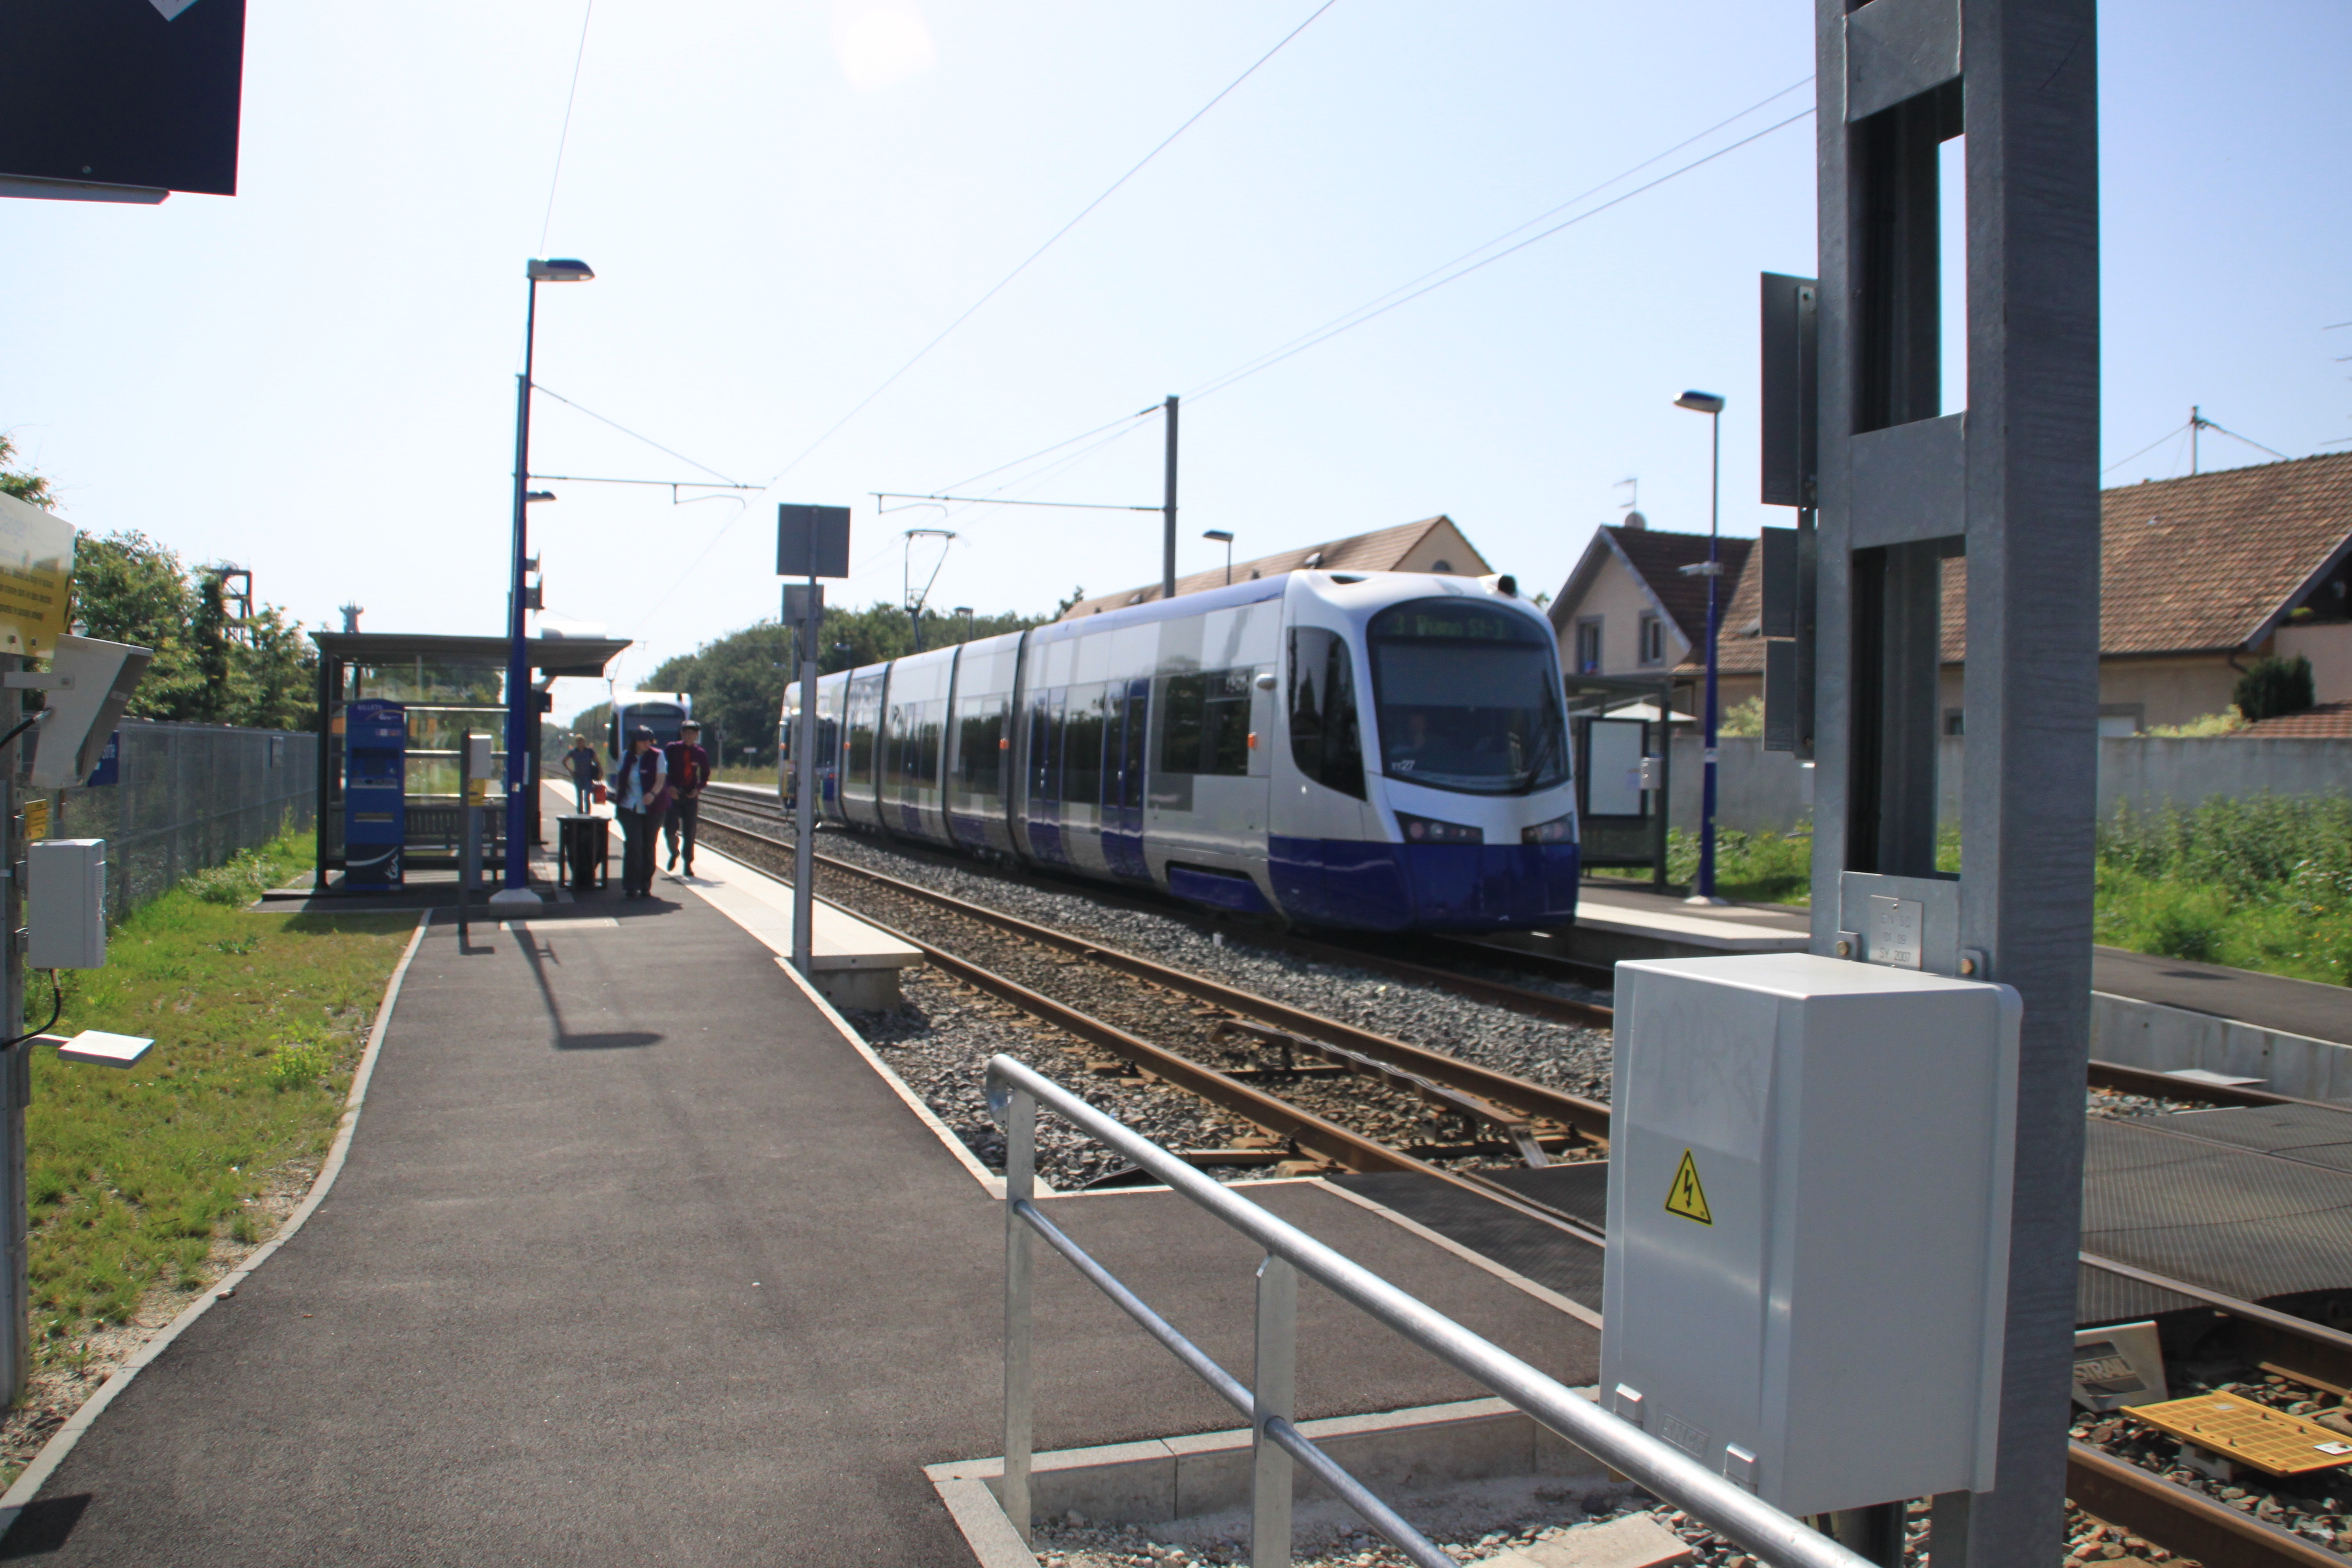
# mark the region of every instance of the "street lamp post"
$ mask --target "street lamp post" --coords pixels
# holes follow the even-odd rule
[[[494,904],[539,903],[539,897],[528,888],[529,754],[532,700],[526,629],[525,585],[527,532],[529,415],[535,335],[536,287],[542,282],[573,282],[593,279],[594,273],[582,260],[530,259],[525,267],[528,281],[525,364],[519,376],[512,523],[512,560],[507,681],[507,762],[503,889],[489,900]]]
[[[1231,582],[1232,562],[1232,549],[1235,536],[1230,530],[1205,530],[1202,537],[1211,541],[1223,543],[1226,549],[1225,585],[1229,586]]]
[[[1675,406],[1709,415],[1711,423],[1711,478],[1709,555],[1702,567],[1683,569],[1706,577],[1708,594],[1706,630],[1703,736],[1703,786],[1698,868],[1693,895],[1686,901],[1695,904],[1718,904],[1726,902],[1715,895],[1715,823],[1718,793],[1718,665],[1719,603],[1720,415],[1726,403],[1721,395],[1692,390],[1675,399]]]

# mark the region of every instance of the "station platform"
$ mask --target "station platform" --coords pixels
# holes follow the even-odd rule
[[[1484,942],[1593,963],[1745,953],[1804,951],[1809,941],[1809,915],[1804,907],[1755,904],[1691,905],[1678,896],[1654,893],[1636,885],[1616,886],[1588,879],[1579,886],[1575,923],[1557,930],[1494,933],[1480,938]]]
[[[922,1467],[999,1453],[1002,1212],[984,1182],[775,952],[723,893],[662,876],[651,899],[624,902],[614,886],[461,938],[444,914],[426,926],[385,1029],[346,1165],[307,1224],[128,1383],[42,1484],[4,1549],[67,1566],[563,1563],[968,1565],[974,1558]],[[1036,1314],[1039,1447],[1070,1448],[1230,1428],[1230,1412],[1076,1274],[1040,1248]],[[1572,1384],[1594,1376],[1596,1334],[1540,1292],[1321,1181],[1239,1189],[1458,1320]],[[1249,1366],[1255,1249],[1165,1190],[1047,1198],[1052,1216],[1228,1367]],[[1301,1415],[1342,1416],[1465,1400],[1481,1390],[1309,1285],[1300,1292]]]

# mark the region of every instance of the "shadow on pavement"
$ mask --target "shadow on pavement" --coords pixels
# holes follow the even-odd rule
[[[62,1547],[93,1499],[91,1494],[83,1493],[59,1497],[39,1499],[26,1506],[0,1541],[0,1561],[21,1559],[50,1554]]]

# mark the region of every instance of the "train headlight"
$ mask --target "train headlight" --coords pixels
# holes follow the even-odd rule
[[[1457,844],[1483,844],[1484,838],[1482,830],[1476,827],[1446,822],[1412,815],[1399,811],[1396,815],[1400,831],[1408,843]]]
[[[1571,844],[1576,843],[1575,820],[1572,813],[1522,829],[1522,843],[1530,845]]]

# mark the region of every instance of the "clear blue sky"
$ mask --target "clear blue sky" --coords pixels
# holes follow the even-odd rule
[[[177,196],[160,209],[0,203],[0,422],[60,487],[67,517],[88,530],[140,529],[197,559],[250,564],[258,592],[316,627],[356,600],[370,629],[494,633],[500,624],[526,256],[583,256],[599,280],[541,292],[541,383],[738,480],[763,484],[1056,229],[1314,8],[1314,2],[1161,6],[960,0],[596,0],[551,217],[548,197],[582,23],[581,0],[353,7],[251,0],[240,196]],[[868,490],[931,490],[1198,386],[1808,76],[1811,6],[1795,0],[1699,0],[1678,8],[1341,0],[893,388],[763,495],[672,507],[667,492],[566,484],[534,517],[553,611],[639,639],[622,676],[774,610],[773,503],[857,502],[855,602],[899,595],[902,527],[941,525],[937,511],[875,516]],[[1500,568],[1554,588],[1633,475],[1654,527],[1705,527],[1706,421],[1669,405],[1686,385],[1725,392],[1726,530],[1773,520],[1755,501],[1755,273],[1813,267],[1811,122],[1801,121],[1185,409],[1183,567],[1221,559],[1199,530],[1230,528],[1246,556],[1445,511]],[[2295,456],[2352,434],[2352,341],[2347,199],[2352,11],[2323,0],[2235,7],[2140,0],[2102,10],[2106,462],[2153,442],[2197,404],[2220,423]],[[1157,577],[1157,517],[997,508],[961,512],[933,602],[1029,610]],[[683,478],[696,470],[543,399],[532,454],[539,472]],[[1157,502],[1160,435],[1153,423],[1026,493],[1048,499]],[[1653,175],[1808,104],[1808,90],[1648,171]],[[2109,483],[2187,471],[2180,441],[2115,469]],[[2207,462],[2269,460],[2209,435]]]

